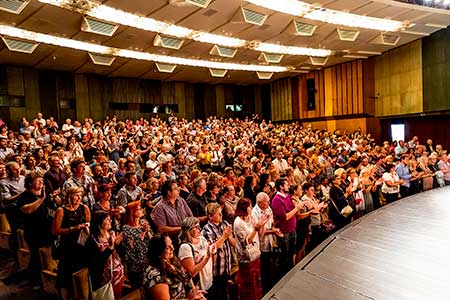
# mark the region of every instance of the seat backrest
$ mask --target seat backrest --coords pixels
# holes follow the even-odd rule
[[[10,226],[8,221],[6,217],[6,214],[0,214],[0,232],[10,232]]]
[[[24,230],[22,229],[17,229],[16,233],[17,235],[19,248],[20,250],[20,248],[29,250],[29,248],[25,240],[24,235]]]
[[[56,273],[57,266],[58,262],[55,260],[53,258],[51,254],[51,247],[49,246],[47,247],[45,247],[39,248],[39,250],[41,265],[43,270],[47,270]]]
[[[129,293],[121,298],[120,300],[143,300],[143,294],[141,289],[138,289],[134,290]]]
[[[87,268],[84,268],[72,274],[73,285],[74,289],[74,299],[77,300],[89,300],[89,272]]]

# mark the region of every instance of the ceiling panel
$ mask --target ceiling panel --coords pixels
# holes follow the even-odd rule
[[[287,17],[283,14],[274,14],[267,18],[266,22],[262,26],[258,26],[254,25],[241,32],[239,35],[240,38],[248,40],[260,40],[264,41],[269,40],[276,40],[276,36],[282,32],[288,25],[291,19]]]
[[[178,6],[168,4],[168,0],[136,0],[132,1],[114,0],[106,0],[101,3],[132,13],[150,16],[159,20],[165,20],[193,29],[250,40],[258,40],[285,45],[328,49],[337,51],[337,57],[330,57],[327,67],[350,59],[340,57],[343,50],[348,50],[355,54],[359,50],[365,51],[384,52],[396,47],[373,43],[375,38],[380,33],[373,30],[362,30],[356,42],[339,41],[336,31],[337,25],[297,18],[298,21],[319,25],[312,37],[296,36],[292,22],[293,16],[262,8],[241,0],[215,0],[205,9],[190,5]],[[156,33],[142,30],[121,25],[112,37],[83,32],[80,29],[82,18],[80,14],[52,6],[40,4],[37,0],[32,0],[22,13],[18,15],[0,12],[1,23],[6,24],[17,23],[19,28],[95,43],[117,48],[190,58],[239,63],[262,64],[258,59],[260,52],[241,48],[233,59],[210,55],[209,52],[213,45],[186,40],[180,51],[152,46]],[[0,63],[28,65],[35,65],[43,69],[58,69],[62,70],[122,77],[134,77],[195,82],[224,83],[239,83],[264,82],[257,79],[255,72],[230,71],[225,78],[212,78],[207,69],[178,66],[174,74],[155,72],[154,62],[117,58],[111,67],[94,65],[85,52],[54,47],[41,44],[32,55],[9,52],[0,41]],[[414,32],[422,32],[428,34],[440,29],[424,25],[428,23],[444,26],[450,25],[449,11],[431,10],[427,11],[420,7],[402,3],[401,7],[394,2],[361,0],[307,0],[311,3],[325,7],[373,16],[384,17],[400,20],[409,20],[416,25],[407,30]],[[242,22],[241,6],[270,15],[263,26],[257,26]],[[293,56],[285,55],[280,65],[300,67],[310,65],[309,58],[304,56]],[[397,33],[401,38],[398,46],[420,38],[419,34]],[[291,76],[297,73],[281,73],[273,76],[272,80],[286,76]]]
[[[140,77],[141,75],[146,73],[149,69],[153,67],[154,63],[149,61],[137,60],[128,60],[126,63],[117,68],[109,74],[110,76],[117,77]]]
[[[4,11],[0,11],[0,19],[3,24],[8,24],[17,25],[21,23],[27,18],[34,13],[44,5],[36,1],[31,1],[22,11],[20,14],[16,14],[10,13]]]
[[[205,9],[201,9],[191,15],[180,21],[177,25],[208,32],[216,29],[229,21],[234,16],[239,5],[240,1],[232,0],[230,1],[214,1]]]
[[[2,50],[0,52],[0,63],[9,64],[15,64],[32,66],[34,65],[49,55],[58,48],[57,47],[41,44],[38,46],[32,54],[28,54],[10,51],[5,47],[3,41],[1,41]]]
[[[170,4],[167,4],[150,15],[150,17],[158,20],[165,21],[175,24],[197,11],[202,10],[202,8],[192,5],[188,5],[184,6],[182,5],[178,6]]]
[[[86,63],[89,58],[87,52],[64,48],[57,48],[53,53],[41,61],[35,67],[41,69],[46,69],[68,71],[73,72],[77,70],[81,66]]]
[[[124,64],[128,61],[128,59],[122,58],[116,58],[112,65],[110,66],[97,65],[93,63],[91,59],[89,58],[86,62],[86,63],[79,67],[76,71],[76,73],[86,73],[102,75],[107,75],[116,69]]]
[[[324,7],[331,9],[345,11],[345,10],[349,10],[349,8],[357,8],[365,5],[369,3],[371,1],[363,0],[340,0],[338,1],[327,1],[327,3],[324,3]]]
[[[372,16],[371,13],[374,12],[378,11],[386,7],[390,7],[389,6],[383,3],[369,1],[364,5],[356,7],[349,6],[349,10],[351,13],[363,15],[367,15]]]
[[[145,16],[160,9],[165,6],[169,2],[166,0],[154,0],[150,1],[146,0],[135,0],[131,1],[115,0],[108,0],[103,2],[103,4],[109,6],[125,11]]]
[[[385,6],[385,7],[375,11],[371,12],[370,15],[371,17],[384,18],[389,19],[393,19],[398,20],[394,17],[404,12],[406,9],[402,7],[389,6]]]
[[[64,9],[48,5],[45,5],[21,24],[20,23],[20,28],[33,31],[38,31],[42,33],[51,34],[70,38],[80,30],[81,23],[82,19],[81,15]]]

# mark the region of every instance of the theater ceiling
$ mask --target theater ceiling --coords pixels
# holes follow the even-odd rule
[[[24,65],[36,68],[119,77],[131,77],[175,81],[246,84],[261,83],[312,71],[356,59],[366,59],[421,38],[450,25],[450,10],[433,8],[387,0],[302,1],[290,0],[111,0],[96,2],[89,0],[0,0],[0,64]]]

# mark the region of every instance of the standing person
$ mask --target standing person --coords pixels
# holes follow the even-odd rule
[[[183,267],[178,259],[174,254],[174,247],[169,236],[161,235],[153,238],[150,242],[149,247],[153,251],[149,257],[149,265],[145,270],[143,276],[143,287],[146,300],[155,299],[173,299],[204,300],[204,292],[191,285],[190,276]]]
[[[151,217],[156,225],[159,232],[170,236],[177,240],[178,234],[180,233],[182,221],[187,217],[193,216],[192,212],[184,199],[179,196],[179,189],[177,183],[171,180],[167,180],[161,187],[162,199],[155,206],[151,213]]]
[[[333,175],[331,178],[332,186],[330,189],[330,200],[329,213],[329,217],[333,222],[336,227],[336,231],[342,228],[346,225],[350,223],[352,218],[351,214],[347,215],[340,214],[342,210],[349,205],[347,198],[352,193],[351,186],[350,186],[344,191],[341,186],[342,177],[338,175]]]
[[[410,181],[412,176],[410,171],[408,167],[409,161],[409,157],[407,154],[403,154],[402,156],[401,154],[401,160],[399,164],[395,167],[395,171],[397,174],[399,178],[403,180],[403,182],[400,186],[400,192],[401,198],[405,198],[405,197],[409,196]]]
[[[314,186],[310,183],[306,182],[302,187],[304,194],[301,199],[304,203],[310,210],[311,230],[312,234],[310,240],[308,244],[308,248],[307,252],[311,251],[317,246],[327,237],[324,231],[322,230],[321,225],[324,220],[322,220],[321,212],[322,212],[327,208],[327,204],[325,202],[321,202],[316,198]]]
[[[404,183],[404,180],[400,179],[398,175],[395,171],[395,165],[391,164],[387,164],[389,165],[386,165],[386,171],[383,175],[383,180],[384,180],[382,188],[382,191],[386,199],[387,203],[391,203],[397,200],[398,200],[398,196],[399,190],[400,185]]]
[[[238,201],[236,212],[236,217],[233,228],[237,241],[236,246],[236,250],[238,257],[239,265],[239,269],[236,281],[239,286],[239,293],[240,299],[258,300],[262,298],[262,291],[260,277],[260,248],[259,237],[264,234],[264,226],[268,221],[270,216],[266,215],[261,220],[254,224],[251,218],[252,209],[251,200],[243,198]]]
[[[208,219],[207,223],[203,228],[201,233],[210,244],[215,243],[217,251],[215,260],[213,262],[213,278],[212,285],[208,291],[208,297],[211,299],[224,300],[228,300],[227,289],[227,284],[231,274],[232,264],[232,247],[236,247],[236,242],[233,236],[232,227],[228,222],[222,219],[222,209],[219,203],[209,203],[205,208]]]
[[[10,235],[9,246],[15,257],[15,261],[18,265],[18,255],[17,257],[18,244],[16,231],[21,226],[23,219],[17,207],[17,200],[20,194],[25,191],[25,177],[20,174],[20,165],[16,162],[12,161],[5,164],[7,173],[6,177],[0,180],[0,205],[5,211],[7,219],[13,234]]]
[[[127,277],[133,288],[139,288],[142,284],[142,273],[148,265],[148,259],[149,251],[148,247],[149,241],[154,237],[148,221],[143,218],[144,214],[140,202],[133,202],[126,206],[126,212],[124,217],[123,236],[122,244],[124,248],[125,256],[125,263],[127,267]]]
[[[296,205],[294,205],[290,196],[289,195],[289,185],[286,179],[280,177],[275,183],[275,185],[277,192],[273,198],[271,207],[273,211],[275,227],[278,227],[283,234],[283,237],[278,237],[278,244],[280,248],[280,270],[278,275],[279,279],[285,275],[293,266],[295,250],[296,250],[296,216],[303,206],[303,202]]]
[[[111,225],[112,221],[108,213],[101,211],[97,211],[93,216],[92,220],[91,233],[86,242],[86,251],[90,278],[92,287],[92,291],[96,291],[104,285],[111,281],[114,294],[114,299],[121,299],[122,287],[124,280],[124,269],[119,256],[115,250],[116,245],[120,244],[124,234],[120,234],[116,237],[115,232],[111,230],[112,226]]]
[[[60,196],[61,190],[65,181],[70,177],[61,167],[61,161],[57,155],[53,155],[49,157],[50,169],[45,173],[44,178],[44,182],[47,196],[48,195],[52,194],[54,201],[58,206],[62,205],[63,200]]]
[[[90,210],[95,202],[94,194],[96,193],[96,189],[95,182],[92,177],[86,174],[85,171],[86,165],[83,157],[77,157],[72,160],[70,165],[72,172],[72,176],[67,179],[64,184],[62,189],[61,196],[66,197],[67,190],[72,187],[78,187],[83,189],[83,204],[87,205]]]
[[[186,200],[194,216],[199,218],[200,222],[204,222],[208,219],[205,215],[205,208],[207,204],[207,200],[206,200],[204,195],[207,189],[207,185],[206,180],[202,177],[197,177],[194,181],[192,191],[189,195]]]
[[[26,191],[20,194],[17,202],[19,210],[25,215],[24,220],[24,236],[30,250],[30,264],[29,266],[32,284],[36,286],[40,285],[40,272],[41,268],[39,250],[40,247],[50,246],[52,241],[51,230],[51,218],[48,214],[44,202],[46,196],[42,176],[38,173],[30,173],[25,180]]]
[[[72,274],[77,271],[81,270],[85,265],[84,247],[77,243],[81,230],[88,232],[89,223],[91,218],[89,209],[87,205],[82,204],[83,188],[79,187],[71,187],[66,190],[66,195],[67,199],[65,205],[57,209],[53,220],[52,229],[52,234],[59,237],[58,257],[59,261],[58,265],[56,287],[60,289],[61,295],[64,300],[68,300],[73,293],[72,288]]]
[[[273,221],[273,213],[270,207],[270,198],[265,192],[259,192],[256,197],[256,206],[252,209],[252,213],[251,215],[254,223],[258,223],[267,216],[270,217],[264,227],[264,234],[260,236],[260,247],[261,255],[260,259],[261,265],[261,282],[263,294],[266,294],[272,287],[275,283],[273,273],[273,264],[275,257],[273,256],[274,250],[278,248],[276,241],[276,236],[282,237],[283,235],[279,229],[274,226]]]
[[[212,286],[213,278],[213,267],[212,258],[216,251],[215,244],[209,245],[208,241],[201,234],[200,224],[197,218],[193,217],[189,217],[183,220],[181,232],[179,236],[180,248],[179,247],[178,257],[186,271],[189,272],[194,281],[195,285],[199,286],[202,290],[207,291]]]

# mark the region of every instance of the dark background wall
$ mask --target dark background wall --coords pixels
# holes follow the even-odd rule
[[[157,105],[161,107],[168,106],[177,107],[179,116],[190,119],[195,118],[204,118],[210,115],[216,115],[226,117],[241,117],[262,111],[262,86],[256,85],[213,85],[200,83],[196,84],[181,82],[167,82],[130,78],[116,78],[94,75],[41,70],[16,66],[10,66],[0,65],[0,116],[15,128],[22,117],[34,118],[38,112],[42,112],[45,116],[54,116],[56,120],[60,122],[68,117],[81,120],[87,117],[102,119],[107,115],[115,114],[122,119],[128,118],[137,119],[151,115],[153,106]],[[236,105],[242,105],[242,112],[232,112],[225,109],[226,105]]]

